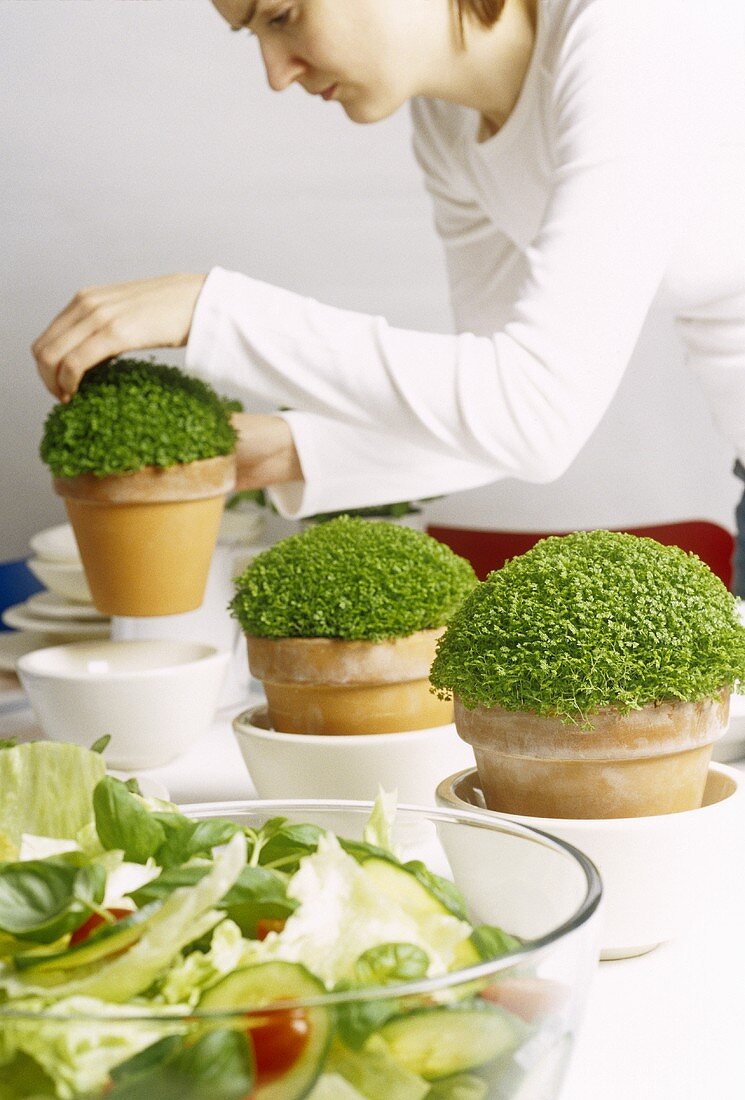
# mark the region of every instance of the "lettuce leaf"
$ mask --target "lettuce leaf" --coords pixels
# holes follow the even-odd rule
[[[17,858],[23,834],[70,840],[93,819],[93,790],[106,773],[105,762],[99,754],[72,744],[48,741],[38,741],[18,745],[0,752],[0,847],[5,854],[3,858]],[[64,792],[62,798],[51,795],[54,790]]]
[[[195,941],[224,919],[224,913],[213,908],[236,881],[246,861],[246,841],[242,833],[236,833],[215,859],[212,870],[194,886],[176,889],[149,921],[139,941],[118,957],[94,966],[86,976],[69,982],[66,972],[51,971],[46,974],[40,988],[40,975],[35,978],[36,985],[26,991],[55,997],[86,996],[113,1003],[123,1003],[145,990],[158,978],[186,945]],[[23,993],[23,982],[6,978],[3,983],[10,995]]]

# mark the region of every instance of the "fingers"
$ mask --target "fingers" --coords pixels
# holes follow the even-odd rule
[[[82,289],[31,346],[44,385],[57,399],[64,400],[75,393],[85,372],[103,360],[137,349],[184,345],[188,339],[193,313],[205,276],[180,274],[100,287]]]
[[[94,287],[81,290],[34,343],[31,350],[46,388],[58,399],[63,400],[75,392],[85,371],[104,359],[125,350],[124,334],[119,330],[113,309],[113,300],[117,288],[99,288]]]

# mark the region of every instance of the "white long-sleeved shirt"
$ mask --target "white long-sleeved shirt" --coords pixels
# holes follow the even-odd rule
[[[436,225],[444,244],[457,330],[453,336],[395,329],[379,317],[341,310],[220,268],[211,271],[197,304],[187,351],[187,368],[219,385],[286,407],[305,481],[273,492],[280,510],[291,516],[446,493],[510,477],[539,482],[553,480],[565,471],[594,430],[614,396],[648,311],[661,291],[680,324],[692,368],[706,391],[715,417],[742,462],[745,457],[745,8],[738,0],[539,0],[536,43],[517,105],[497,135],[480,143],[478,112],[442,101],[418,99],[412,105],[414,148],[433,200]]]

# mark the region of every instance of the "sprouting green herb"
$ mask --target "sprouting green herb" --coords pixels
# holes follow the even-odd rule
[[[110,742],[111,740],[111,735],[106,734],[96,740],[90,747],[90,751],[97,753],[102,754]]]
[[[344,516],[286,539],[256,557],[236,582],[236,593],[230,608],[247,634],[271,637],[327,637],[354,640],[381,641],[444,625],[477,581],[471,565],[438,541],[414,529]]]
[[[231,453],[235,446],[236,434],[230,423],[230,404],[205,383],[186,375],[176,367],[135,359],[118,359],[101,364],[84,375],[78,391],[67,404],[57,404],[49,414],[45,424],[40,454],[56,476],[69,477],[85,474],[100,476],[130,473],[147,466],[166,467]]]
[[[415,502],[403,501],[355,509],[325,513],[320,513],[308,518],[310,522],[321,523],[328,522],[343,515],[349,515],[357,517],[378,518],[399,518],[405,515],[416,515],[421,514],[421,508],[416,506]]]
[[[468,596],[440,641],[430,680],[441,695],[455,692],[466,707],[497,706],[580,722],[599,708],[615,707],[624,712],[663,700],[697,701],[737,687],[745,678],[745,630],[738,619],[734,597],[697,556],[647,538],[598,530],[548,538],[491,575]]]

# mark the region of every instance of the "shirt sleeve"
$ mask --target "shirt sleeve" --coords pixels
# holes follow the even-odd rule
[[[698,133],[695,97],[688,87],[693,60],[687,27],[670,28],[672,0],[658,0],[642,9],[623,0],[576,4],[577,15],[557,63],[552,106],[556,156],[551,195],[540,230],[527,252],[527,276],[508,318],[492,335],[443,335],[393,328],[383,318],[341,310],[217,267],[210,273],[198,302],[187,352],[187,366],[215,381],[307,415],[292,424],[309,491],[296,514],[339,508],[337,464],[345,453],[357,454],[360,469],[346,473],[360,488],[359,504],[371,495],[362,489],[373,476],[384,500],[402,499],[401,463],[419,463],[419,495],[432,495],[510,476],[538,482],[553,480],[566,470],[603,415],[618,385],[688,212]],[[347,453],[356,431],[365,442]]]

